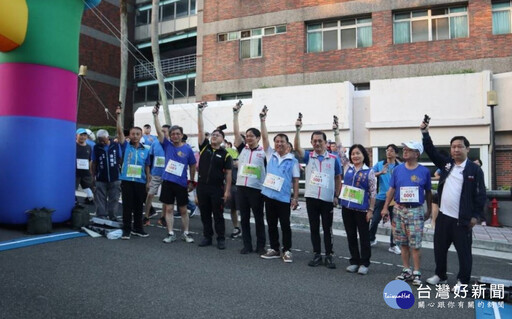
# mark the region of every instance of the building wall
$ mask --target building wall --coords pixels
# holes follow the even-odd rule
[[[485,175],[486,185],[491,186],[490,155],[490,112],[485,103],[486,95],[491,83],[491,75],[489,71],[472,74],[448,75],[372,81],[370,91],[356,91],[350,82],[260,89],[253,90],[253,99],[245,100],[239,117],[241,130],[260,125],[258,114],[264,104],[269,108],[266,124],[271,138],[278,133],[286,133],[292,140],[295,134],[294,125],[298,112],[303,113],[303,128],[301,132],[302,147],[309,148],[311,132],[321,130],[327,133],[327,139],[333,139],[332,128],[332,115],[336,114],[339,118],[341,142],[347,146],[357,143],[375,151],[391,143],[398,145],[407,140],[422,140],[419,126],[425,112],[432,117],[430,134],[436,146],[447,147],[453,135],[465,135],[469,140],[473,148],[479,149]],[[204,114],[205,130],[210,131],[221,124],[227,124],[226,136],[228,140],[232,140],[232,108],[236,101],[212,101]],[[172,105],[172,115],[173,124],[181,125],[189,136],[191,145],[196,145],[197,127],[197,104],[192,104]],[[497,152],[497,187],[511,186],[512,182],[512,144],[498,145]],[[151,107],[140,107],[136,113],[135,125],[141,125],[152,122]],[[501,84],[498,88],[498,95],[504,95],[512,89],[512,83],[507,80],[512,74],[499,75]],[[511,136],[510,132],[502,131],[503,136]],[[419,96],[418,100],[411,100],[411,96]],[[429,97],[423,96],[427,92],[431,92]],[[496,113],[497,117],[506,113]],[[449,115],[445,116],[443,110]]]
[[[107,118],[103,105],[107,106],[110,112],[115,115],[115,108],[119,99],[120,53],[120,44],[117,38],[119,35],[109,23],[113,24],[115,28],[120,29],[120,14],[119,1],[111,0],[103,0],[96,9],[85,11],[83,16],[80,40],[79,64],[88,66],[88,71],[85,77],[89,82],[92,88],[101,101],[101,104],[84,82],[82,83],[78,106],[78,123],[82,125],[115,125],[115,121],[111,117]],[[132,102],[132,93],[130,87],[127,93],[127,122],[133,121],[131,106]],[[128,25],[134,25],[129,21]]]
[[[460,1],[335,1],[229,1],[205,0],[202,31],[202,73],[201,86],[196,93],[205,99],[216,94],[251,91],[256,88],[349,81],[353,83],[368,82],[372,80],[459,72],[465,70],[480,71],[488,69],[496,73],[512,71],[512,34],[502,35],[492,35],[491,0],[468,0],[469,38],[399,44],[393,44],[393,27],[392,16],[393,10],[456,3]],[[373,46],[366,48],[347,49],[313,53],[306,53],[306,21],[357,15],[372,13]],[[287,25],[287,33],[264,37],[262,46],[263,58],[239,59],[239,41],[216,42],[218,33],[283,24]]]

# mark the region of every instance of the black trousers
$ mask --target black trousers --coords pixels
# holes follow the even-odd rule
[[[143,230],[142,220],[143,204],[146,198],[146,184],[137,182],[127,181],[122,180],[121,185],[122,194],[123,218],[123,232],[130,232],[132,228],[132,214],[133,216],[133,228],[135,231],[139,231]]]
[[[459,263],[459,271],[457,278],[463,284],[469,284],[472,270],[472,254],[471,250],[472,242],[472,229],[468,226],[458,225],[458,219],[447,216],[440,212],[439,213],[436,222],[434,237],[434,250],[436,266],[435,273],[443,280],[447,280],[447,256],[448,250],[452,243],[453,243],[457,252]]]
[[[241,218],[242,235],[244,247],[249,250],[252,250],[252,242],[250,220],[251,208],[254,216],[256,231],[256,250],[264,249],[266,240],[264,218],[264,212],[263,195],[261,195],[261,190],[249,187],[241,186],[237,186],[237,201],[239,206]]]
[[[324,231],[324,243],[326,256],[333,253],[332,235],[333,213],[333,202],[328,202],[318,199],[310,198],[306,198],[306,204],[310,227],[311,240],[313,247],[314,254],[321,254],[320,222],[321,218],[323,233]]]
[[[291,230],[290,223],[290,217],[291,213],[290,208],[290,203],[281,202],[267,197],[263,195],[265,202],[266,217],[268,226],[269,239],[271,248],[278,252],[280,248],[278,226],[278,221],[280,224],[282,233],[283,241],[283,252],[291,250],[292,240]]]
[[[369,268],[370,262],[371,252],[369,234],[369,222],[366,221],[366,212],[357,211],[342,206],[342,216],[348,242],[349,250],[351,255],[350,262],[351,265],[363,265]],[[358,232],[359,234],[359,243],[357,237]],[[359,251],[359,244],[361,246]]]
[[[198,184],[197,189],[197,193],[200,211],[201,211],[201,219],[203,226],[203,236],[208,239],[212,239],[214,233],[212,225],[214,221],[215,231],[217,234],[217,240],[221,239],[225,239],[225,222],[223,214],[224,204],[223,199],[224,191],[223,186],[217,186]],[[211,219],[213,214],[213,220]]]

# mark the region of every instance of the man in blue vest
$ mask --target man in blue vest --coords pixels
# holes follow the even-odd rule
[[[121,181],[119,181],[121,160],[121,148],[119,144],[110,140],[108,131],[101,129],[97,133],[98,143],[95,143],[92,160],[92,170],[95,181],[96,188],[95,197],[95,202],[97,207],[96,216],[102,218],[108,217],[112,220],[117,220],[117,214],[120,191],[120,187]]]
[[[125,141],[121,144],[121,148],[123,155],[123,161],[120,179],[122,180],[121,184],[123,208],[123,233],[121,238],[125,240],[130,239],[130,235],[141,237],[148,237],[149,235],[144,231],[142,221],[143,204],[146,196],[146,189],[149,188],[150,180],[150,166],[149,149],[146,149],[140,142],[142,135],[142,129],[139,127],[132,127],[129,131],[129,142],[125,138],[121,118],[121,105],[116,108],[117,120],[117,133],[120,141]],[[132,215],[133,217],[133,229],[132,226]]]
[[[314,131],[311,136],[311,144],[314,150],[310,152],[305,152],[300,146],[300,133],[302,126],[302,120],[300,117],[296,123],[296,133],[294,141],[294,147],[300,157],[306,165],[305,186],[305,194],[307,210],[310,226],[311,239],[313,246],[314,257],[307,265],[315,267],[323,263],[321,252],[320,223],[321,219],[324,234],[325,258],[325,266],[330,269],[335,269],[336,266],[333,260],[332,228],[333,220],[333,206],[337,206],[341,188],[341,164],[338,156],[332,154],[327,151],[327,143],[325,133],[320,131]]]
[[[291,209],[295,210],[298,205],[298,183],[300,175],[300,171],[298,162],[294,155],[288,152],[288,147],[289,141],[287,135],[283,134],[277,134],[274,138],[274,150],[270,147],[266,125],[267,110],[265,106],[260,116],[262,143],[267,157],[267,162],[266,175],[263,183],[262,193],[265,202],[266,216],[268,227],[269,239],[271,248],[264,254],[259,257],[265,259],[273,259],[282,258],[285,263],[290,263],[293,261],[292,254],[290,250],[292,245],[292,236],[290,222]],[[280,223],[283,240],[282,256],[281,256],[278,227],[278,223]],[[293,199],[291,192],[293,186]]]

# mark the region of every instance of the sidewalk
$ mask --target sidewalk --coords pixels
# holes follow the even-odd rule
[[[496,227],[476,225],[473,229],[473,248],[479,248],[492,251],[512,253],[512,227]],[[306,203],[300,200],[299,204],[302,209],[298,210],[292,211],[291,218],[292,223],[309,227],[309,223],[307,214]],[[344,231],[343,221],[341,215],[341,209],[335,208],[334,210],[333,227],[334,230],[340,230]],[[430,228],[430,220],[428,220],[424,229],[423,241],[433,243],[434,229]],[[391,232],[391,228],[390,221],[383,225],[381,221],[378,227],[377,234],[389,236]]]

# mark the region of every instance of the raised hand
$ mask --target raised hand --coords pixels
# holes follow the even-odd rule
[[[208,105],[207,106],[207,102],[200,102],[198,105],[198,110],[202,112]]]
[[[266,105],[265,104],[262,110],[259,115],[261,120],[265,120],[267,115],[268,109]]]
[[[301,112],[299,112],[298,117],[295,124],[297,130],[300,130],[302,127],[302,118],[303,116]]]
[[[239,100],[233,108],[233,112],[234,114],[238,114],[243,104],[241,100]]]
[[[159,111],[160,104],[157,102],[155,105],[153,110],[152,111],[153,115],[158,115]]]

